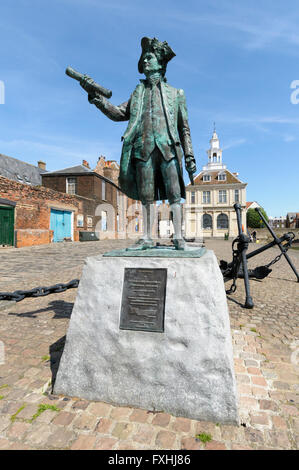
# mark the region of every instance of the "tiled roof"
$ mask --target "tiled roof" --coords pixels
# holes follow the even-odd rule
[[[222,185],[224,184],[241,183],[241,181],[234,175],[229,171],[227,170],[217,170],[213,171],[204,171],[200,172],[198,176],[195,177],[194,182],[195,184],[206,185],[218,184]],[[226,180],[218,180],[217,178],[219,173],[223,174],[224,172],[226,175]],[[204,173],[211,176],[211,180],[209,181],[203,181],[203,177]]]
[[[34,186],[42,184],[42,180],[41,175],[47,173],[47,171],[40,168],[31,164],[24,162],[15,158],[0,154],[0,175],[14,181],[25,184],[30,184]]]

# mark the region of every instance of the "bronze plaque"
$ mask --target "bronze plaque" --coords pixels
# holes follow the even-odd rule
[[[164,332],[164,324],[165,302],[166,291],[167,269],[161,268],[146,269],[142,268],[125,268],[123,290],[120,317],[120,329],[149,331],[154,332]]]

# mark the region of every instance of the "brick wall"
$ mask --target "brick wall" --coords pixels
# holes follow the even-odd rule
[[[117,238],[117,224],[116,220],[117,208],[117,187],[109,182],[105,180],[105,187],[106,199],[102,201],[102,187],[104,180],[94,173],[89,174],[80,174],[68,175],[71,177],[76,177],[77,181],[76,191],[77,191],[76,197],[80,197],[84,198],[82,207],[84,218],[84,227],[81,227],[81,230],[95,231],[97,224],[101,217],[95,215],[97,207],[101,204],[111,204],[114,209],[114,220],[111,229],[109,233],[103,234],[109,238]],[[66,178],[69,177],[65,174],[58,175],[48,175],[46,174],[42,176],[42,181],[44,186],[61,192],[65,194],[66,188]],[[86,222],[87,216],[91,216],[93,220],[92,226],[86,226]],[[89,203],[86,202],[88,199]]]
[[[72,211],[74,214],[74,241],[79,239],[77,224],[77,214],[83,211],[83,204],[87,202],[75,196],[73,196],[42,187],[38,186],[31,186],[19,183],[0,176],[0,198],[7,199],[16,203],[15,210],[15,243],[16,247],[27,246],[50,243],[52,240],[53,234],[50,228],[50,218],[51,208]]]

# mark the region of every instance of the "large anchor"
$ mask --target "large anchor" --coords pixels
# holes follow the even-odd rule
[[[237,287],[236,282],[236,278],[244,278],[244,282],[246,295],[245,303],[244,307],[250,309],[254,307],[254,303],[250,294],[250,289],[249,278],[262,279],[269,275],[272,270],[270,266],[279,261],[282,256],[284,256],[297,278],[297,282],[299,282],[299,276],[294,265],[292,263],[286,252],[290,247],[295,237],[294,232],[289,232],[278,238],[275,233],[269,225],[259,208],[255,208],[267,228],[273,237],[273,241],[247,254],[248,245],[250,241],[249,237],[242,231],[241,213],[242,209],[240,204],[236,203],[234,207],[237,217],[238,230],[239,236],[232,242],[233,258],[231,264],[223,260],[220,261],[220,267],[225,281],[232,279],[233,282],[230,288],[226,292],[227,294],[231,294],[235,292]],[[271,262],[266,265],[257,267],[255,269],[249,270],[247,266],[247,260],[259,254],[276,245],[278,246],[281,252],[280,255],[276,256]]]

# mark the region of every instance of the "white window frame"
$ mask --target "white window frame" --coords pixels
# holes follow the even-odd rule
[[[72,195],[78,194],[77,193],[77,178],[75,177],[67,177],[66,180],[66,193]],[[69,181],[72,180],[74,181]]]
[[[106,200],[106,183],[103,179],[102,182],[102,200],[106,201],[104,200]]]
[[[211,202],[211,191],[203,191],[202,198],[202,203],[205,204],[210,204]]]
[[[219,173],[218,176],[218,181],[226,181],[226,174],[224,173]]]
[[[218,197],[218,202],[221,203],[227,203],[227,190],[219,190]]]
[[[205,174],[207,175],[203,175],[203,181],[211,181],[211,175]]]

